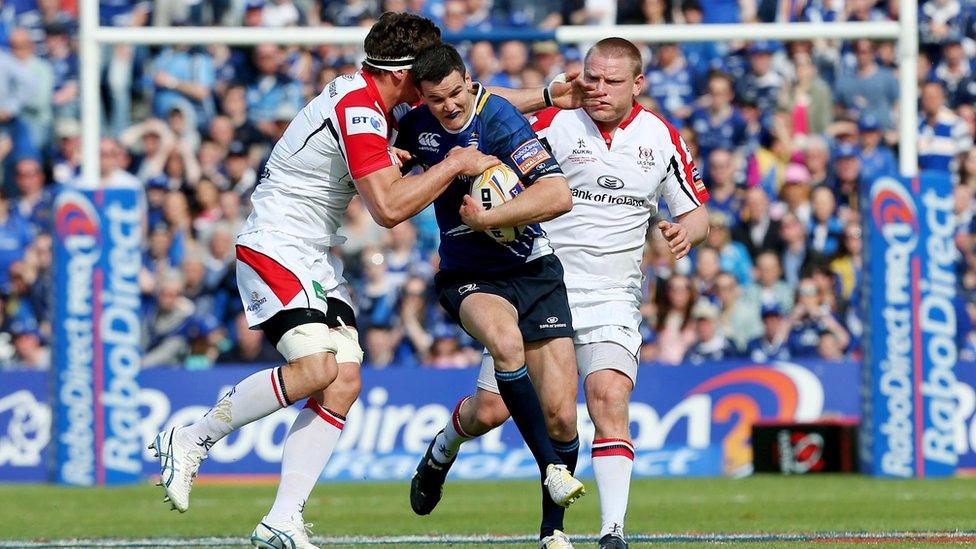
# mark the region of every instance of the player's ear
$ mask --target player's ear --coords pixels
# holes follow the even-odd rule
[[[645,84],[645,78],[643,74],[638,74],[635,79],[633,93],[634,96],[640,96],[643,92]]]
[[[465,71],[464,78],[466,86],[466,87],[469,91],[472,87],[472,81],[470,73],[467,71]]]

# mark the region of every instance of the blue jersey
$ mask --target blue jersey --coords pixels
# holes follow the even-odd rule
[[[453,147],[475,145],[485,154],[493,155],[516,172],[526,187],[543,177],[563,174],[561,168],[537,137],[525,117],[505,99],[492,94],[477,84],[476,111],[466,125],[456,133],[443,128],[426,105],[415,108],[400,119],[396,147],[409,151],[419,165],[425,169],[442,161]],[[436,218],[441,233],[440,264],[442,269],[485,272],[507,270],[552,252],[544,233],[538,224],[528,225],[516,240],[506,243],[499,242],[483,232],[473,231],[462,223],[459,211],[464,196],[470,192],[471,178],[458,176],[434,202]]]

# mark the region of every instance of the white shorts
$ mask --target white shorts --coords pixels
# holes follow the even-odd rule
[[[258,230],[238,236],[236,251],[237,255],[236,273],[238,286],[249,326],[256,327],[282,310],[307,308],[315,309],[327,314],[327,298],[340,299],[351,306],[352,300],[343,278],[341,261],[329,252],[329,248],[313,244],[299,238],[278,231]]]
[[[582,343],[574,340],[577,365],[579,375],[583,380],[591,373],[601,370],[616,370],[628,376],[634,385],[636,382],[638,364],[636,355],[628,350],[627,344],[632,339],[629,328],[611,325],[609,333],[617,332],[621,334],[619,338],[601,340]],[[499,393],[494,374],[494,363],[493,358],[487,351],[484,353],[477,383],[477,387],[493,393]]]

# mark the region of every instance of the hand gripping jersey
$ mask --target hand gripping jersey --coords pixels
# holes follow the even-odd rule
[[[543,177],[564,175],[559,165],[542,145],[523,115],[507,101],[490,93],[477,83],[475,111],[461,130],[454,132],[444,129],[426,105],[415,108],[400,120],[396,146],[410,152],[416,161],[425,169],[441,161],[454,146],[477,145],[481,152],[495,156],[517,173],[526,187]],[[471,181],[469,177],[458,177],[434,202],[437,221],[441,231],[440,258],[441,269],[486,272],[511,269],[552,252],[545,234],[538,224],[528,225],[520,237],[512,242],[502,243],[479,231],[473,231],[462,223],[458,210],[465,195],[469,193]]]
[[[388,145],[394,123],[386,117],[386,109],[371,75],[360,72],[353,75],[342,76],[331,82],[322,93],[303,108],[274,147],[252,197],[253,211],[246,221],[241,234],[262,230],[275,230],[326,246],[338,245],[343,239],[335,235],[349,203],[357,191],[353,181],[381,169],[397,165]]]
[[[584,110],[545,109],[533,117],[533,128],[562,167],[574,196],[574,207],[570,213],[542,224],[563,266],[577,331],[592,326],[611,324],[598,304],[609,302],[624,302],[634,306],[622,308],[633,318],[616,324],[636,327],[640,317],[637,309],[641,301],[641,263],[648,223],[658,210],[659,198],[663,196],[673,218],[685,213],[708,201],[708,194],[687,146],[674,127],[655,114],[636,104],[611,138],[600,130]]]

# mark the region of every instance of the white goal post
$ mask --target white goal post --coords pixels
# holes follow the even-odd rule
[[[917,175],[917,109],[918,85],[917,81],[918,51],[917,0],[900,0],[899,22],[787,23],[753,24],[580,26],[563,26],[555,29],[554,38],[561,43],[590,43],[611,35],[645,43],[751,40],[759,39],[785,41],[824,39],[850,40],[863,38],[897,40],[900,94],[898,121],[900,148],[900,173],[905,176]],[[100,73],[102,68],[99,47],[105,44],[157,45],[174,44],[208,44],[253,45],[264,43],[312,45],[326,43],[340,45],[361,44],[367,32],[366,28],[306,27],[272,28],[235,27],[99,27],[98,0],[81,0],[80,38],[82,121],[82,179],[97,182],[101,131]]]

